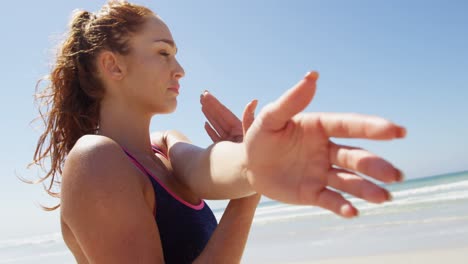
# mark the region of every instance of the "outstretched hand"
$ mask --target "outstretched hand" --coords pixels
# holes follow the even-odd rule
[[[380,203],[391,199],[390,194],[384,189],[358,175],[360,173],[386,183],[402,180],[402,173],[385,160],[363,149],[334,144],[329,138],[357,138],[377,140],[388,140],[405,137],[406,129],[380,117],[352,114],[326,113],[300,113],[309,105],[315,93],[318,75],[315,71],[306,75],[304,79],[274,102],[264,107],[247,132],[244,139],[246,150],[245,174],[249,182],[256,191],[268,197],[285,203],[320,206],[344,217],[352,217],[358,214],[357,209],[336,190],[341,191],[374,203]]]

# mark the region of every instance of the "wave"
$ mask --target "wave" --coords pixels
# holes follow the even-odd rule
[[[429,206],[433,206],[437,204],[443,203],[460,201],[468,199],[468,192],[464,191],[447,194],[441,194],[430,197],[422,197],[410,198],[399,201],[395,201],[381,205],[370,205],[359,208],[362,210],[367,210],[366,215],[379,214],[397,213],[405,210],[410,209],[414,210],[420,208],[426,208]],[[390,211],[392,207],[394,210]]]
[[[260,204],[255,213],[255,218],[265,215],[281,213],[283,214],[289,212],[296,212],[302,210],[320,210],[316,207],[311,206],[313,205],[308,206],[294,205],[286,204],[278,202],[274,202],[277,204],[271,205],[271,201],[268,206],[261,205]],[[219,219],[222,217],[223,211],[219,212],[214,213],[219,222]]]
[[[285,221],[289,221],[296,220],[300,218],[309,218],[319,216],[328,215],[332,215],[332,212],[322,209],[315,210],[311,210],[311,208],[309,208],[309,212],[298,213],[292,214],[280,214],[280,213],[273,216],[269,216],[257,217],[256,215],[253,221],[254,224],[264,224],[280,222]],[[295,209],[298,210],[305,210],[302,208],[300,209]]]
[[[63,241],[61,233],[51,233],[53,234],[48,234],[44,235],[25,238],[15,239],[6,240],[0,241],[0,249],[1,249],[16,247],[31,246],[49,244],[63,243]]]
[[[404,190],[398,191],[393,191],[392,193],[394,197],[408,196],[413,195],[417,195],[430,193],[434,192],[449,191],[459,189],[467,189],[468,187],[468,180],[464,180],[459,182],[443,184],[432,186],[427,186],[423,187]]]
[[[353,224],[352,226],[353,230],[358,229],[377,228],[381,227],[398,226],[406,225],[423,224],[446,223],[449,222],[453,222],[464,221],[468,220],[468,216],[451,216],[449,217],[443,217],[424,219],[400,220],[376,223],[358,224]],[[334,225],[336,226],[323,227],[320,229],[325,230],[340,231],[349,229],[351,227],[348,225]],[[465,230],[456,230],[455,232],[464,233],[468,232]],[[445,233],[449,234],[454,233],[451,231]]]
[[[38,258],[42,258],[46,257],[51,258],[49,257],[65,256],[70,254],[70,252],[68,251],[58,251],[56,252],[42,253],[31,255],[33,256],[24,256],[11,258],[5,259],[0,259],[0,263],[8,263],[21,262],[31,260],[37,260]],[[51,260],[47,260],[48,263]]]
[[[319,209],[316,207],[311,206],[313,205],[308,206],[306,205],[294,205],[280,204],[282,205],[275,206],[271,206],[267,208],[259,208],[255,215],[260,216],[270,214],[275,214],[279,212],[291,212],[303,210],[310,210]]]
[[[370,215],[396,213],[402,212],[405,210],[414,210],[420,207],[432,206],[438,203],[442,203],[458,201],[468,199],[468,193],[465,189],[460,191],[445,193],[440,193],[429,196],[415,196],[417,197],[407,196],[399,200],[397,196],[394,201],[382,204],[374,204],[368,203],[358,198],[351,198],[350,201],[360,210],[361,214]],[[309,218],[327,215],[332,215],[332,213],[324,209],[310,206],[298,206],[279,204],[275,206],[269,206],[265,208],[259,208],[255,215],[254,222],[256,224],[263,224],[284,221],[292,221],[301,218]]]
[[[390,185],[386,186],[392,193],[394,200],[390,203],[380,204],[376,205],[344,193],[344,197],[352,202],[361,211],[372,210],[376,208],[382,209],[391,206],[414,205],[419,203],[440,202],[446,202],[461,199],[467,199],[468,187],[468,181],[465,176],[465,172],[461,173],[455,174],[456,178],[456,182],[453,178],[448,179],[448,175],[442,175],[420,179],[415,179],[400,183],[396,186]],[[301,217],[330,214],[329,212],[317,207],[305,205],[290,205],[282,203],[269,199],[260,203],[255,214],[254,222],[263,222],[264,217],[269,217],[274,214],[279,220],[291,217],[291,219]],[[224,210],[215,211],[215,217],[219,220],[222,216]]]

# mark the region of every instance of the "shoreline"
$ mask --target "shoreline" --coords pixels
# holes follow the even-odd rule
[[[373,264],[377,263],[382,264],[395,264],[400,263],[423,264],[438,264],[442,263],[459,264],[466,263],[468,258],[468,247],[463,247],[446,249],[424,250],[412,251],[397,253],[392,253],[375,255],[365,256],[345,257],[325,259],[315,260],[303,262],[289,262],[293,264],[304,264],[308,263],[321,264],[340,264],[344,263],[349,264]]]

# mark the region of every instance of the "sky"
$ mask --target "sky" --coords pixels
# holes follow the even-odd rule
[[[382,116],[406,127],[409,135],[403,140],[373,142],[362,140],[335,140],[338,142],[362,147],[384,157],[403,170],[409,179],[460,171],[468,169],[468,103],[468,1],[405,1],[337,0],[253,1],[221,1],[142,0],[135,2],[147,6],[160,15],[170,28],[178,47],[178,58],[187,75],[182,79],[177,111],[172,115],[154,117],[151,127],[151,131],[173,129],[180,130],[196,144],[206,147],[211,143],[203,128],[204,118],[199,107],[199,94],[207,88],[239,116],[247,102],[253,99],[259,99],[258,110],[275,99],[302,78],[307,71],[316,70],[321,74],[316,95],[306,112],[352,112]],[[21,183],[16,176],[32,179],[43,174],[38,168],[26,169],[26,165],[31,161],[40,131],[34,128],[40,123],[30,123],[38,114],[33,98],[36,81],[50,71],[54,52],[66,29],[72,10],[79,8],[96,12],[105,1],[8,1],[2,4],[0,54],[0,72],[3,92],[0,115],[2,121],[0,163],[0,207],[2,211],[0,238],[27,236],[59,231],[58,212],[47,213],[40,210],[37,204],[54,205],[59,201],[47,197],[40,186]]]

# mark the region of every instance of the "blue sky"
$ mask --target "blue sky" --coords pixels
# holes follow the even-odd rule
[[[408,179],[468,169],[468,121],[468,15],[468,1],[367,1],[298,1],[194,1],[166,0],[136,2],[150,7],[164,19],[171,29],[179,49],[178,57],[186,72],[186,77],[182,80],[179,107],[175,114],[153,118],[152,130],[175,129],[182,131],[197,144],[207,146],[210,142],[203,129],[204,119],[199,106],[199,94],[205,89],[210,90],[239,115],[247,102],[255,98],[259,99],[259,109],[297,82],[308,70],[318,70],[321,76],[316,97],[306,111],[335,112],[355,112],[382,116],[408,127],[408,138],[390,142],[371,142],[360,140],[338,140],[348,144],[361,146],[387,158],[404,171]],[[0,47],[3,98],[0,108],[2,127],[0,162],[0,174],[4,178],[0,188],[0,207],[5,216],[0,227],[0,237],[22,236],[58,231],[57,213],[42,213],[35,203],[55,204],[55,200],[47,199],[40,186],[25,185],[16,179],[15,173],[30,178],[41,174],[38,169],[26,170],[25,166],[30,162],[39,134],[29,123],[38,113],[32,101],[36,80],[49,72],[53,50],[65,29],[72,10],[78,8],[96,11],[105,1],[51,1],[9,1],[3,4],[3,11],[0,21],[1,42]]]

